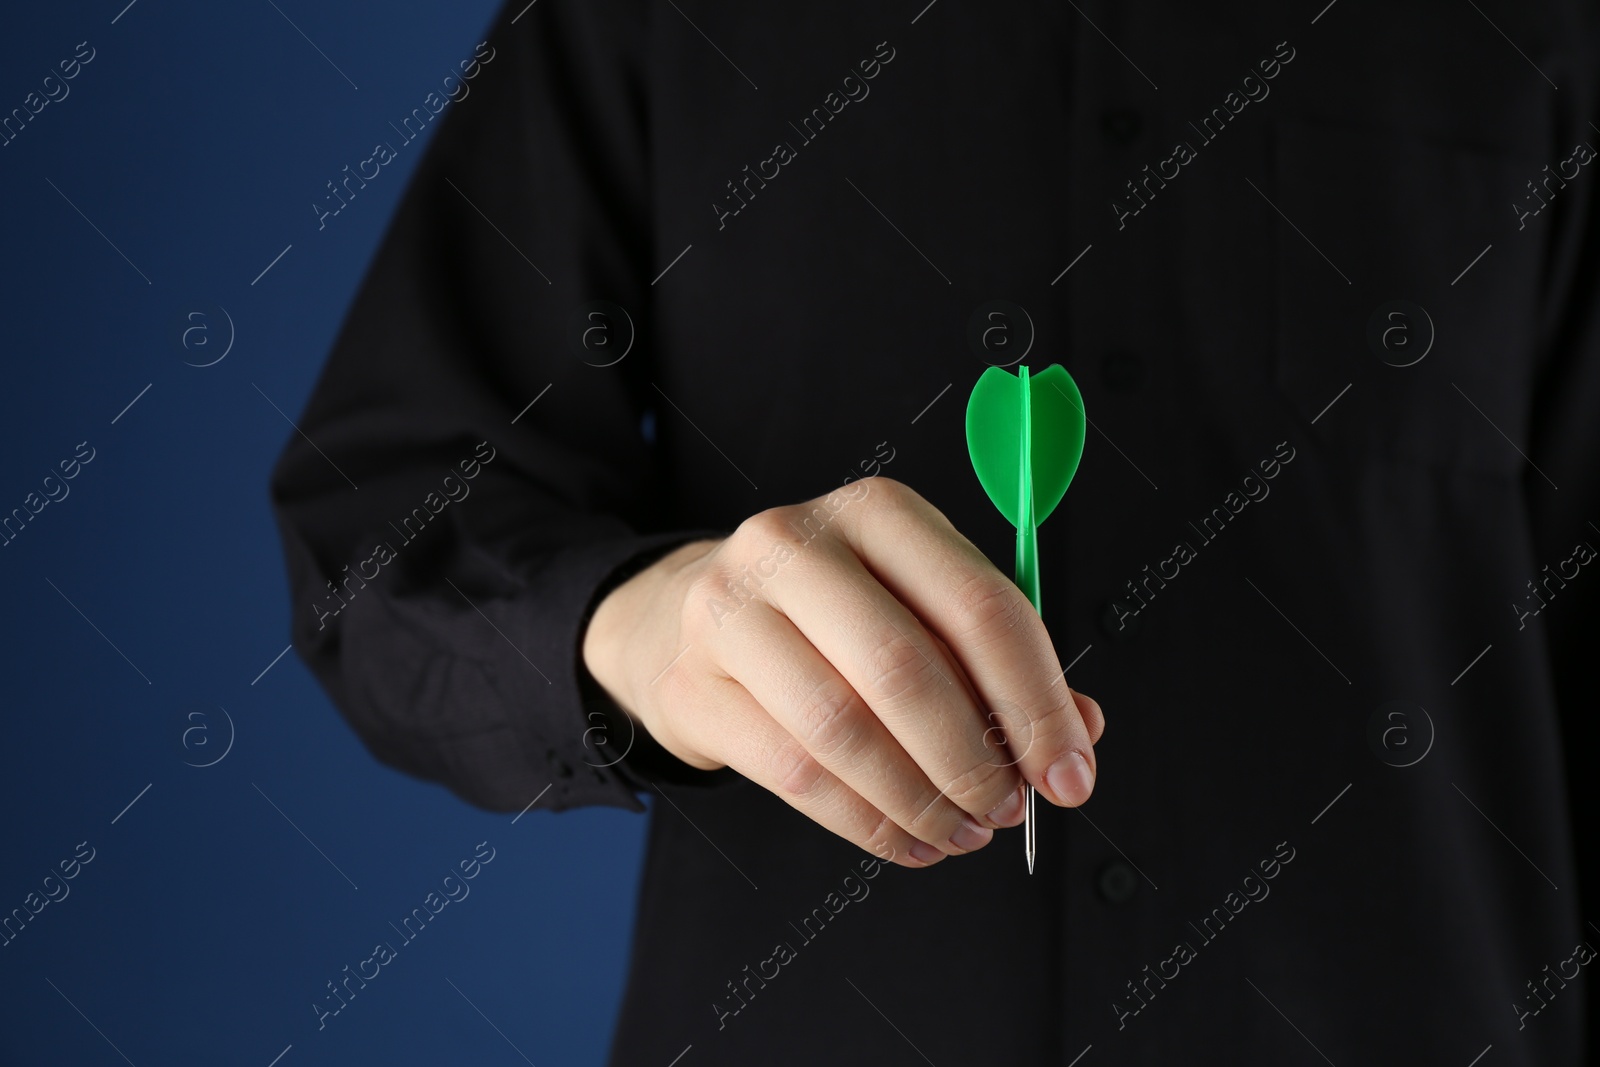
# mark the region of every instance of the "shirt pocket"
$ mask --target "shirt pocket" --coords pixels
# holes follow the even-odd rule
[[[1547,230],[1532,220],[1520,231],[1513,205],[1528,197],[1527,182],[1543,177],[1544,164],[1524,150],[1458,144],[1381,123],[1289,117],[1272,127],[1273,188],[1264,191],[1281,215],[1274,246],[1277,315],[1273,372],[1275,386],[1319,438],[1356,461],[1379,460],[1514,478],[1521,474],[1539,326],[1539,303]]]

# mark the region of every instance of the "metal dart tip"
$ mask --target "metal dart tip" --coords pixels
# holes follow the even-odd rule
[[[1035,789],[1030,783],[1026,790],[1026,799],[1024,821],[1025,851],[1029,874],[1033,873],[1036,854],[1036,842],[1034,816],[1034,807]]]

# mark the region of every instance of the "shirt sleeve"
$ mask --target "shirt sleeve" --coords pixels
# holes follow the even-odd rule
[[[519,811],[540,795],[544,809],[604,804],[644,810],[635,793],[652,780],[715,786],[732,772],[700,772],[669,755],[613,704],[583,668],[580,643],[593,606],[620,580],[678,544],[727,532],[678,527],[641,420],[648,405],[651,350],[642,322],[654,249],[647,217],[642,3],[607,1],[504,10],[445,96],[427,98],[438,124],[270,482],[290,580],[293,644],[372,755],[388,765],[446,786],[473,805]],[[625,308],[639,335],[621,361],[585,360],[572,329],[595,299]],[[386,146],[394,157],[408,150],[409,121]]]

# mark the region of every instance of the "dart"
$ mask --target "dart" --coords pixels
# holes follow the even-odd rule
[[[973,388],[966,410],[966,435],[971,462],[978,480],[994,505],[1016,529],[1015,582],[1041,615],[1037,528],[1059,505],[1078,467],[1084,445],[1087,421],[1079,389],[1068,372],[1056,363],[1031,377],[1026,364],[1014,375],[995,365],[985,370]],[[1024,822],[1025,851],[1029,872],[1033,871],[1036,852],[1035,789],[1030,782],[1027,786]]]

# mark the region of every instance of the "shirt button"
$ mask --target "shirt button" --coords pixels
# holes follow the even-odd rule
[[[1137,635],[1140,625],[1139,616],[1133,613],[1140,610],[1136,603],[1125,600],[1111,600],[1104,605],[1099,620],[1101,630],[1109,638],[1115,641],[1127,640]]]
[[[1119,860],[1115,860],[1106,864],[1101,870],[1097,878],[1097,889],[1101,897],[1107,902],[1113,904],[1122,904],[1134,895],[1138,887],[1138,878],[1134,870],[1127,864]]]
[[[1120,350],[1109,353],[1104,359],[1102,365],[1102,378],[1105,385],[1113,391],[1128,393],[1137,391],[1142,388],[1145,382],[1145,369],[1143,361],[1137,354]]]
[[[1101,131],[1104,138],[1110,144],[1121,146],[1128,145],[1138,137],[1142,127],[1142,121],[1138,112],[1127,109],[1112,109],[1104,112],[1101,117]]]

